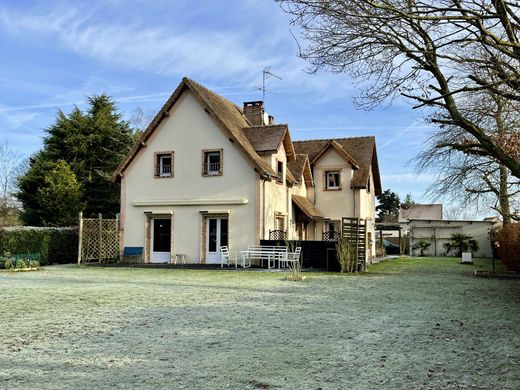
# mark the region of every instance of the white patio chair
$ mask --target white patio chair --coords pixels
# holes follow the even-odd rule
[[[294,252],[290,252],[288,253],[286,258],[282,260],[280,260],[281,265],[286,267],[290,265],[290,266],[294,266],[295,264],[300,262],[301,252],[302,248],[301,247],[297,247]]]
[[[220,249],[221,264],[221,268],[223,268],[225,262],[229,267],[230,263],[234,262],[236,266],[236,260],[233,261],[230,256],[228,247],[226,246],[221,246]]]

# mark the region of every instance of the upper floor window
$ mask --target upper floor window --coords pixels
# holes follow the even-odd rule
[[[278,161],[277,159],[277,180],[279,183],[283,183],[283,177],[284,165],[283,161]]]
[[[341,188],[341,184],[340,179],[341,175],[339,170],[336,170],[332,171],[326,171],[324,176],[325,180],[325,189],[328,190],[340,190]]]
[[[202,157],[202,173],[204,176],[208,176],[223,175],[223,158],[222,160],[223,150],[221,149],[215,149],[211,150],[203,150]]]
[[[370,193],[371,191],[371,179],[369,176],[367,184],[367,192]]]
[[[173,177],[174,169],[173,171],[174,156],[174,152],[172,151],[170,152],[159,152],[155,153],[154,170],[154,177]]]

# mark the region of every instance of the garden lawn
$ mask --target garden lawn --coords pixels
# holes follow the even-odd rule
[[[208,388],[265,389],[278,388],[301,389],[462,389],[520,389],[520,281],[477,278],[470,276],[473,270],[484,265],[480,259],[476,266],[460,265],[455,258],[413,258],[387,261],[373,266],[363,275],[308,273],[306,282],[291,282],[283,280],[286,273],[273,272],[188,270],[54,266],[39,272],[0,273],[0,388],[47,389]]]

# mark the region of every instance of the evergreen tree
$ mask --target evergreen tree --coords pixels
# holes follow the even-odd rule
[[[405,197],[404,201],[401,203],[401,207],[404,209],[408,209],[413,205],[417,203],[413,200],[411,193],[408,193]]]
[[[47,172],[53,169],[58,161],[63,160],[69,165],[77,180],[82,191],[81,201],[86,202],[85,215],[92,216],[102,213],[107,216],[114,216],[119,210],[119,200],[120,192],[119,185],[111,181],[111,176],[130,148],[133,141],[133,133],[128,122],[122,120],[114,101],[106,95],[88,97],[88,109],[82,112],[77,106],[67,115],[59,110],[55,123],[45,130],[44,147],[31,159],[29,170],[19,181],[20,190],[17,196],[23,206],[22,218],[25,224],[38,225],[43,224],[42,216],[46,211],[42,210],[37,198],[38,189],[45,185],[44,179]]]
[[[387,188],[382,194],[377,197],[379,204],[376,208],[378,215],[379,221],[384,222],[397,222],[398,218],[400,202],[399,196],[394,192]]]
[[[37,193],[41,214],[41,219],[44,225],[49,226],[67,226],[76,225],[78,221],[78,214],[86,207],[86,202],[81,200],[83,195],[81,188],[70,166],[65,161],[61,160],[55,164],[54,168],[47,172],[44,178],[44,185],[38,189]]]

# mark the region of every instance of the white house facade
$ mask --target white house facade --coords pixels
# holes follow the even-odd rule
[[[187,263],[219,263],[219,247],[226,245],[233,251],[239,251],[282,231],[287,239],[323,239],[324,233],[339,229],[341,217],[356,217],[372,221],[369,241],[373,241],[373,222],[375,218],[375,197],[381,190],[374,137],[292,142],[287,124],[277,124],[264,111],[262,102],[248,102],[241,108],[190,79],[184,78],[114,174],[113,179],[121,183],[121,247],[143,247],[144,262],[170,262],[175,255],[182,254]],[[369,257],[375,250],[371,244]]]

